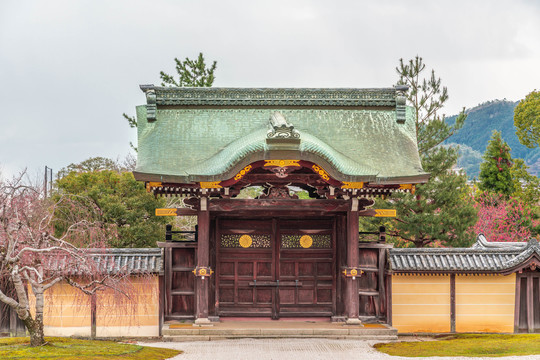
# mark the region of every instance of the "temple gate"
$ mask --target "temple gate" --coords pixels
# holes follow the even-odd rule
[[[171,88],[140,86],[147,96],[147,105],[137,107],[139,145],[136,178],[144,182],[155,195],[184,197],[184,207],[157,210],[156,215],[197,216],[197,229],[190,241],[167,241],[160,244],[165,250],[165,269],[163,291],[165,320],[190,318],[201,324],[224,317],[263,317],[273,319],[288,317],[326,317],[355,324],[368,317],[385,321],[389,318],[389,286],[387,249],[382,232],[377,242],[365,244],[359,241],[359,216],[392,216],[391,212],[371,208],[377,196],[391,196],[393,192],[414,191],[415,184],[427,182],[428,176],[421,168],[412,113],[405,105],[405,87],[381,89],[241,89],[219,88]],[[254,199],[239,199],[242,190],[255,187],[261,191]],[[169,228],[169,240],[174,232]]]

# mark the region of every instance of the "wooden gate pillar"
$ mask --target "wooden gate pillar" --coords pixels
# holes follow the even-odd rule
[[[197,249],[197,267],[195,272],[196,278],[196,324],[202,324],[209,323],[208,314],[209,287],[210,277],[212,274],[212,269],[210,269],[210,265],[209,250],[210,246],[209,242],[210,224],[210,215],[208,209],[208,200],[205,196],[200,199],[200,207],[197,213],[198,230]]]
[[[344,302],[347,319],[347,324],[360,324],[359,315],[359,300],[357,276],[351,276],[351,272],[360,275],[358,270],[359,262],[359,212],[350,210],[347,213],[347,254],[345,286],[345,297]]]

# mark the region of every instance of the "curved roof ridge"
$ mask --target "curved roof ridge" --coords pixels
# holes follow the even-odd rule
[[[523,251],[513,258],[508,260],[503,263],[506,269],[509,269],[518,266],[523,263],[527,261],[530,257],[536,255],[537,258],[540,259],[540,246],[537,240],[533,238],[531,238]]]
[[[483,233],[479,234],[476,241],[471,247],[474,248],[486,248],[484,249],[491,248],[524,248],[528,245],[524,242],[488,242],[487,239]]]
[[[245,158],[250,163],[255,161],[269,159],[265,156],[270,150],[266,142],[267,132],[267,128],[262,128],[236,140],[229,144],[219,152],[205,161],[185,170],[191,177],[214,175],[218,177],[224,176],[223,180],[228,177],[232,177],[230,173],[235,169],[247,165]],[[300,143],[298,147],[297,154],[299,160],[308,160],[305,155],[309,153],[328,162],[335,169],[326,169],[335,177],[339,179],[339,174],[350,175],[360,173],[374,178],[378,175],[377,171],[368,166],[356,162],[316,137],[304,131],[297,130],[300,135]]]
[[[468,254],[466,253],[474,254],[478,254],[509,253],[518,254],[522,250],[518,248],[486,248],[488,249],[480,248],[392,248],[391,252],[406,254],[435,254]]]

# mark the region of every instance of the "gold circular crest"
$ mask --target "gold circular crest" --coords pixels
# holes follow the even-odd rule
[[[351,271],[351,275],[354,276],[356,276],[358,273],[356,269],[352,269]]]
[[[199,270],[200,275],[204,275],[202,276],[206,275],[206,269],[203,268]]]
[[[312,246],[313,242],[313,240],[311,236],[307,235],[303,235],[300,239],[300,245],[304,248],[309,248]]]
[[[242,235],[239,240],[239,243],[241,247],[246,248],[250,247],[252,244],[252,237],[248,235]]]

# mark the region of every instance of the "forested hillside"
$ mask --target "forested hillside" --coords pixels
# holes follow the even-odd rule
[[[479,169],[479,165],[482,161],[481,157],[485,150],[493,130],[497,130],[501,132],[503,138],[512,149],[512,158],[523,158],[531,168],[531,172],[537,175],[540,171],[540,148],[530,149],[520,144],[515,132],[515,128],[513,122],[513,117],[514,109],[518,103],[505,100],[494,100],[479,105],[467,111],[468,116],[464,126],[455,134],[447,140],[446,144],[459,144],[461,156],[459,160],[458,165],[466,170],[467,174],[470,178],[478,177]],[[453,124],[457,116],[452,116],[447,119],[448,123]]]

